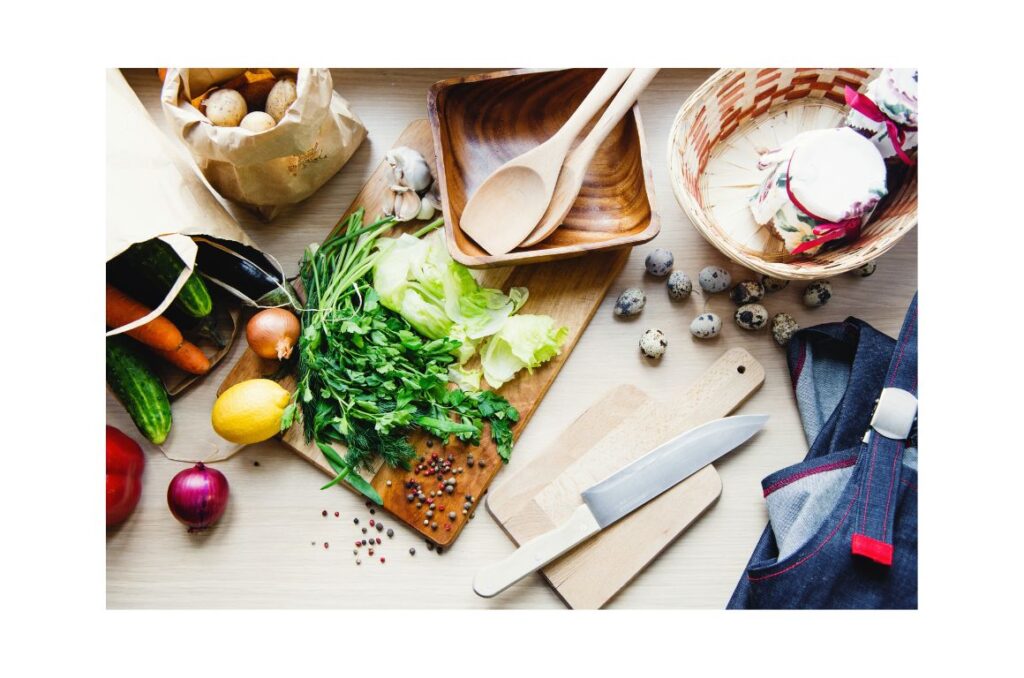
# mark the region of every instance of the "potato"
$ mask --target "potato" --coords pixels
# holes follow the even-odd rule
[[[207,118],[216,126],[238,126],[247,113],[247,107],[244,99],[237,91],[230,89],[218,89],[210,94],[203,103],[204,111]]]
[[[283,78],[278,80],[268,95],[265,109],[268,114],[273,117],[276,122],[280,122],[291,105],[297,98],[296,84],[294,79],[288,78]]]
[[[253,132],[261,132],[273,128],[276,124],[275,120],[267,113],[260,111],[253,111],[245,116],[240,123],[240,127]]]

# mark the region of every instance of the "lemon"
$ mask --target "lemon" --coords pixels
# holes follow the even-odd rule
[[[251,444],[271,438],[279,432],[282,415],[292,395],[276,382],[268,379],[253,379],[238,383],[225,391],[218,397],[212,409],[211,420],[214,430],[222,437],[232,442],[242,444]]]

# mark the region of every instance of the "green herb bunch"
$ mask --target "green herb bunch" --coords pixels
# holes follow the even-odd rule
[[[297,389],[282,419],[282,431],[292,426],[297,410],[301,410],[305,439],[318,445],[337,475],[325,488],[344,480],[379,504],[382,498],[354,469],[370,466],[377,456],[390,466],[408,469],[416,453],[406,436],[418,427],[446,441],[452,436],[472,444],[480,444],[484,422],[488,422],[500,456],[507,461],[512,449],[511,427],[519,418],[518,411],[502,397],[490,391],[467,392],[449,385],[448,369],[461,342],[447,337],[431,340],[421,337],[401,316],[383,307],[371,285],[370,273],[377,256],[377,239],[395,223],[395,218],[385,218],[363,227],[363,210],[358,210],[349,217],[342,230],[319,246],[310,246],[305,253],[299,274],[307,295],[306,307],[301,313]],[[414,235],[419,238],[444,223],[440,218]],[[331,446],[339,442],[348,447],[344,458]]]

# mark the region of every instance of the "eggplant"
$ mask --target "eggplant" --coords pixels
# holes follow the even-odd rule
[[[295,292],[276,260],[253,248],[240,243],[202,236],[194,239],[198,246],[197,267],[205,278],[225,289],[249,305],[258,306],[277,306],[290,305],[298,310],[302,309]]]

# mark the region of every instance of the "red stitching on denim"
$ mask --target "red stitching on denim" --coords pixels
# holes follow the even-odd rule
[[[916,325],[917,315],[915,308],[915,312],[911,319],[910,323],[903,334],[899,352],[897,356],[896,362],[889,377],[888,384],[890,387],[895,381],[906,347],[909,343],[910,338],[913,327]]]
[[[905,479],[901,479],[901,483],[907,485],[908,487],[912,489],[916,492],[917,490],[917,484]]]
[[[842,518],[837,524],[830,534],[819,544],[813,552],[797,562],[777,572],[758,577],[753,577],[748,572],[747,577],[749,581],[754,582],[765,580],[781,575],[803,564],[818,554],[821,550],[835,535],[846,520],[856,501],[859,495],[859,487]]]
[[[853,466],[856,462],[856,457],[850,457],[850,458],[840,461],[805,470],[793,475],[777,481],[763,491],[763,496],[765,497],[777,490],[802,478],[819,473]]]
[[[869,473],[866,484],[865,493],[863,517],[860,527],[860,531],[867,534],[867,514],[870,501],[870,490],[871,480],[873,473],[873,469],[880,435],[876,432],[873,436],[874,440],[872,446],[871,458],[869,468]]]
[[[888,516],[892,492],[894,486],[897,467],[897,463],[902,460],[903,446],[903,442],[897,442],[893,457],[893,465],[891,470],[890,481],[882,527],[882,541],[886,539],[887,530]]]

